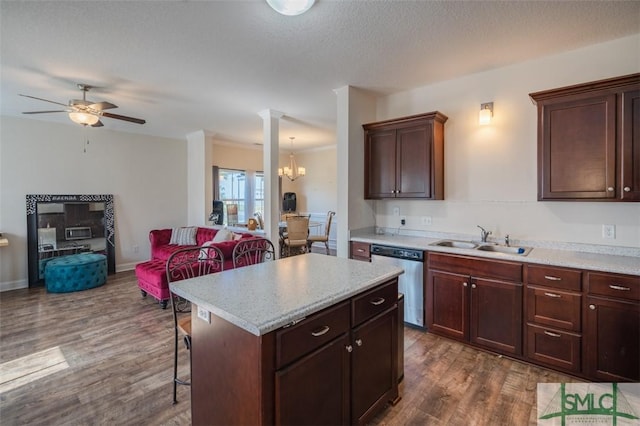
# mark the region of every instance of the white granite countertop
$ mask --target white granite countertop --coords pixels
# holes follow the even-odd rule
[[[492,252],[488,252],[477,250],[435,246],[430,244],[447,238],[437,237],[439,238],[413,236],[367,233],[356,235],[352,235],[350,240],[373,244],[377,244],[455,254],[469,255],[481,257],[547,265],[567,267],[623,274],[640,275],[640,250],[634,249],[622,249],[612,248],[608,251],[606,246],[586,247],[589,251],[582,251],[576,250],[577,244],[553,243],[548,243],[543,247],[535,247],[533,242],[516,242],[520,245],[534,247],[527,256]]]
[[[397,267],[369,263],[319,254],[310,253],[208,275],[172,283],[170,287],[174,293],[226,320],[258,336],[268,333],[296,320],[314,313],[376,286],[403,273],[403,269]]]

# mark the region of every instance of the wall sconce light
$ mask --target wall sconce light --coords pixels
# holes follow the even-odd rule
[[[483,103],[481,104],[481,108],[479,112],[479,124],[481,125],[485,125],[490,124],[491,120],[493,116],[493,102],[488,102],[490,103]]]

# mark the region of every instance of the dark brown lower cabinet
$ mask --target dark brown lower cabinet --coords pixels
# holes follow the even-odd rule
[[[393,279],[374,288],[265,335],[256,336],[212,314],[210,324],[197,318],[197,307],[192,307],[192,385],[191,389],[192,423],[196,425],[308,425],[312,424],[335,425],[363,424],[369,421],[387,404],[398,400],[398,298],[397,279]]]
[[[586,300],[587,307],[586,312],[586,374],[590,377],[601,380],[614,382],[625,381],[640,382],[640,304],[633,302],[622,301],[588,296]]]
[[[370,320],[353,330],[352,372],[351,376],[352,402],[352,424],[363,424],[372,418],[381,407],[398,398],[397,381],[397,353],[396,346],[389,343],[397,340],[397,325],[398,317],[396,309],[392,309]]]
[[[427,293],[427,326],[429,331],[509,355],[522,355],[522,265],[517,263],[479,259],[462,256],[429,253],[428,258]],[[439,269],[446,267],[447,271]]]
[[[522,284],[489,279],[471,278],[471,332],[470,341],[477,345],[492,349],[501,353],[517,355],[521,355],[522,349]]]
[[[316,424],[333,425],[348,424],[350,420],[350,367],[351,361],[349,352],[345,349],[350,343],[349,335],[345,333],[333,341],[276,373],[275,388],[276,398],[275,403],[276,411],[275,418],[276,424],[285,425],[303,425]]]

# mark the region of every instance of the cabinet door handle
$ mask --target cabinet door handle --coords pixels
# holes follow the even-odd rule
[[[561,298],[562,296],[558,294],[547,292],[544,293],[544,295],[549,297],[556,298]]]
[[[375,299],[369,302],[372,303],[370,304],[377,306],[383,304],[385,301],[385,299],[381,297]]]
[[[353,350],[353,349],[352,345],[348,345],[344,348],[348,351],[347,352],[351,353]]]
[[[362,253],[364,253],[365,250],[363,249],[357,249],[357,252]]]
[[[608,192],[612,192],[614,191],[614,187],[608,187],[607,190]]]
[[[358,339],[354,342],[356,342],[357,346],[362,346],[363,342],[362,339]]]
[[[594,304],[590,304],[589,307],[589,309],[594,310],[596,309],[596,306]]]
[[[467,282],[463,282],[463,287],[467,287],[468,285],[468,283]]]
[[[631,190],[631,188],[627,186],[626,186],[623,188],[624,192],[630,192]]]
[[[547,332],[545,329],[544,334],[549,336],[552,337],[558,338],[563,337],[559,334],[548,331]]]
[[[471,286],[474,290],[476,288],[476,284],[472,284]]]
[[[608,286],[611,287],[609,288],[616,290],[625,291],[629,291],[632,290],[628,287],[621,286],[612,284]]]
[[[562,279],[563,278],[552,276],[546,275],[543,277],[547,280],[554,281],[561,281]]]
[[[312,336],[317,337],[321,336],[327,333],[330,329],[330,327],[326,325],[316,330],[311,332]]]

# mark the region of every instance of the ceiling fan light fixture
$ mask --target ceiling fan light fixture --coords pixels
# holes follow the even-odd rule
[[[296,16],[304,13],[310,9],[314,4],[316,0],[266,0],[270,7],[279,13],[286,16]]]
[[[85,126],[90,124],[90,126],[95,124],[99,121],[99,117],[96,115],[84,112],[78,111],[69,112],[69,118],[74,122]]]

